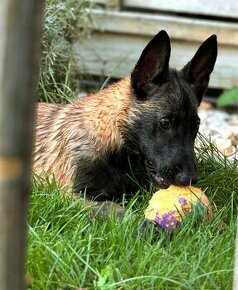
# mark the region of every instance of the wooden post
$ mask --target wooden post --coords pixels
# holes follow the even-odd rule
[[[40,43],[43,9],[43,0],[0,0],[0,290],[20,290],[25,289],[24,276],[25,248],[26,242],[28,198],[30,190],[30,166],[32,147],[32,134],[35,98],[38,71]]]

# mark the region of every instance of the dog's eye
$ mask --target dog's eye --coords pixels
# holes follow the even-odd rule
[[[149,160],[148,163],[149,166],[152,167],[153,167],[153,162]]]
[[[168,130],[171,126],[171,123],[169,119],[162,119],[161,118],[160,123],[161,128],[166,129],[164,130]]]

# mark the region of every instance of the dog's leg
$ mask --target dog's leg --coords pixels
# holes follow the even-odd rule
[[[120,218],[121,218],[124,216],[125,210],[120,204],[110,201],[93,201],[88,200],[84,201],[86,206],[88,207],[90,211],[90,215],[94,218],[100,218],[107,219],[109,216],[114,215]]]
[[[109,201],[98,201],[86,199],[83,198],[81,194],[77,193],[73,193],[72,196],[75,199],[81,198],[85,207],[89,209],[90,216],[93,218],[101,218],[106,219],[110,217],[108,216],[115,215],[120,218],[124,217],[125,210],[126,209],[119,204],[115,202]]]

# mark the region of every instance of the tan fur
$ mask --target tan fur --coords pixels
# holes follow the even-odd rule
[[[57,182],[63,187],[70,188],[72,184],[77,162],[82,154],[92,160],[98,158],[104,159],[108,153],[114,150],[119,150],[123,144],[122,132],[125,125],[136,117],[136,109],[131,110],[133,99],[131,95],[130,78],[126,77],[117,83],[98,93],[82,98],[76,100],[69,104],[63,105],[39,103],[37,110],[37,118],[35,140],[35,148],[33,156],[33,170],[37,175],[48,174],[54,174]]]

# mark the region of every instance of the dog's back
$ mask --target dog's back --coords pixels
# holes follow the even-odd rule
[[[65,183],[67,179],[67,172],[63,169],[64,163],[65,150],[63,146],[62,139],[63,138],[61,130],[64,128],[64,122],[62,119],[62,110],[63,106],[55,104],[39,103],[37,107],[36,127],[34,144],[33,163],[33,170],[36,174],[41,175],[46,175],[54,173],[55,176],[58,177],[57,180],[61,186]],[[63,176],[61,171],[65,171],[64,172]]]

